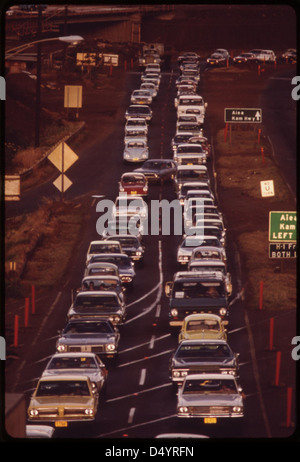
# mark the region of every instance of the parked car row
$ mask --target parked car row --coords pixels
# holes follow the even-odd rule
[[[297,60],[297,53],[296,49],[290,48],[285,51],[277,56],[273,50],[257,48],[252,49],[248,51],[243,51],[232,58],[228,50],[220,48],[218,48],[207,58],[206,62],[208,67],[216,67],[227,66],[232,63],[236,65],[257,64],[273,64],[277,61],[279,61],[296,64]]]
[[[182,418],[201,418],[207,423],[216,423],[218,419],[244,417],[242,391],[238,383],[239,373],[239,355],[233,352],[228,342],[227,327],[229,320],[229,298],[232,293],[231,276],[227,269],[226,232],[222,215],[215,200],[207,164],[210,154],[207,138],[203,135],[205,110],[207,106],[197,92],[200,75],[197,56],[194,60],[194,69],[199,69],[197,78],[189,76],[189,89],[185,80],[185,58],[183,53],[179,58],[180,68],[180,75],[176,82],[178,92],[175,98],[175,107],[177,111],[176,133],[172,142],[173,156],[177,164],[177,169],[174,181],[177,196],[182,206],[182,217],[184,228],[181,242],[177,250],[177,260],[178,270],[174,273],[172,281],[165,282],[165,293],[169,301],[169,326],[178,336],[178,347],[170,359],[169,366],[169,377],[177,393],[177,417]],[[202,114],[201,126],[198,133],[194,132],[191,126],[192,122],[182,119],[187,113],[191,114],[193,108],[201,108]],[[191,55],[187,53],[188,59],[188,70],[193,62]],[[188,127],[185,131],[181,128],[184,124]],[[198,122],[193,120],[194,126]]]

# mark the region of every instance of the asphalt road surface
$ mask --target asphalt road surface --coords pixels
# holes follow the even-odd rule
[[[121,328],[121,340],[119,356],[116,364],[109,367],[108,387],[106,400],[102,401],[95,421],[91,424],[75,423],[64,429],[56,430],[55,437],[67,439],[102,439],[105,447],[111,447],[114,440],[125,438],[130,446],[130,439],[147,441],[162,433],[190,433],[225,439],[238,437],[253,438],[269,438],[281,431],[272,427],[270,421],[275,410],[267,405],[269,398],[261,392],[250,328],[239,294],[241,288],[239,274],[239,256],[233,243],[229,241],[227,251],[229,266],[233,279],[233,292],[229,323],[228,340],[234,352],[240,352],[240,381],[245,393],[245,419],[238,425],[229,422],[220,426],[207,426],[192,419],[185,421],[176,417],[176,395],[172,389],[168,373],[169,360],[177,344],[177,337],[171,334],[168,322],[168,300],[164,293],[164,284],[171,279],[176,269],[176,248],[181,240],[180,236],[147,236],[145,240],[146,250],[144,267],[138,267],[134,290],[127,295],[128,313],[127,323]],[[122,156],[124,129],[124,115],[132,89],[138,88],[140,83],[140,72],[128,74],[128,98],[123,101],[114,131],[101,146],[97,141],[97,133],[80,154],[80,159],[70,170],[68,175],[75,183],[66,194],[66,198],[85,197],[90,210],[90,219],[73,260],[67,280],[62,282],[58,288],[44,300],[38,300],[38,304],[46,303],[49,307],[47,316],[27,347],[27,362],[16,369],[16,378],[28,398],[49,357],[54,353],[57,331],[65,326],[66,314],[71,302],[71,292],[79,286],[83,274],[86,250],[91,239],[97,238],[96,223],[98,216],[96,209],[97,199],[93,198],[93,194],[102,194],[113,200],[117,194],[117,182],[123,172],[132,168],[123,164]],[[159,94],[152,106],[154,115],[149,130],[149,141],[150,157],[172,157],[170,142],[175,132],[176,114],[174,107],[176,71],[163,73]],[[176,197],[172,184],[151,186],[149,199],[163,199],[172,200]],[[53,184],[43,184],[40,194],[53,194]],[[32,205],[32,196],[37,194],[36,190],[26,194],[24,201]],[[209,133],[209,127],[205,127],[205,133]],[[212,163],[209,167],[212,179]]]

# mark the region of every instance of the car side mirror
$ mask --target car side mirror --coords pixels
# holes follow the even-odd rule
[[[173,283],[171,282],[166,282],[165,287],[165,293],[167,297],[170,297],[172,289]]]

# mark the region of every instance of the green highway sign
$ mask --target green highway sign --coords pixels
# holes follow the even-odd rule
[[[297,242],[297,212],[293,211],[270,211],[269,214],[269,242]]]
[[[261,123],[262,121],[262,109],[260,108],[225,108],[224,113],[224,117],[225,123]]]

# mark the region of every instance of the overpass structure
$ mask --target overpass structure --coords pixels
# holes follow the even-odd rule
[[[43,36],[55,33],[59,34],[67,27],[72,27],[72,29],[88,24],[99,25],[103,39],[114,41],[125,42],[139,43],[141,34],[141,19],[147,15],[163,15],[172,13],[175,5],[94,5],[88,6],[75,4],[71,5],[47,6],[42,12],[41,28]],[[11,37],[13,36],[22,39],[32,39],[37,36],[38,26],[38,13],[37,8],[33,5],[31,11],[27,5],[27,10],[15,9],[9,10],[6,15],[5,30],[6,35]]]

